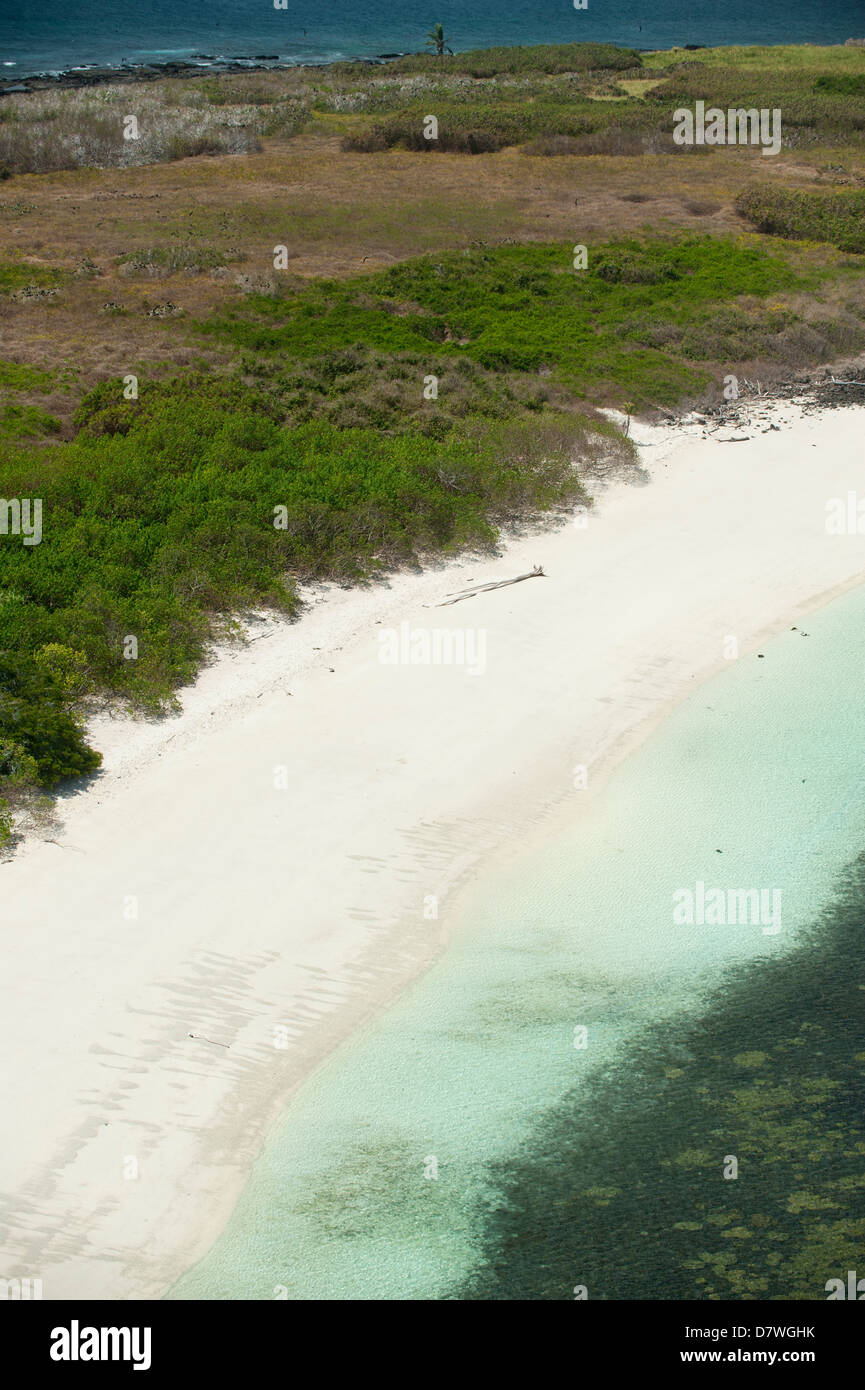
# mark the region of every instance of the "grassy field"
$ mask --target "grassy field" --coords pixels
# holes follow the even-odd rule
[[[500,524],[582,499],[592,471],[632,464],[631,446],[596,411],[610,404],[636,411],[716,400],[727,372],[764,379],[865,349],[865,49],[732,49],[643,54],[591,44],[410,58],[375,69],[354,64],[3,97],[0,109],[0,496],[42,498],[45,536],[37,547],[0,535],[0,788],[8,807],[23,808],[32,790],[96,767],[80,725],[87,702],[107,695],[155,711],[195,674],[211,635],[251,604],[297,611],[299,581],[318,575],[351,581],[437,551],[493,544]],[[676,147],[672,112],[695,102],[782,109],[783,148],[772,160],[753,147]],[[137,116],[139,139],[122,138],[127,113]],[[574,246],[587,247],[587,269],[574,270]],[[438,119],[438,140],[424,138],[426,116]],[[137,400],[123,395],[129,376],[138,378]],[[287,269],[275,269],[275,247],[285,247]]]

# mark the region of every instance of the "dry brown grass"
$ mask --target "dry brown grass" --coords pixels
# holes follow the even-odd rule
[[[819,150],[808,166],[782,155],[770,162],[744,147],[704,156],[544,157],[513,149],[482,156],[451,155],[435,159],[397,149],[374,156],[342,152],[338,136],[312,133],[287,142],[271,139],[260,153],[197,158],[142,168],[73,171],[16,177],[0,186],[0,258],[73,273],[88,261],[98,272],[70,278],[51,302],[18,303],[0,295],[2,357],[43,367],[75,366],[84,385],[117,372],[166,370],[198,360],[222,361],[222,354],[209,342],[203,347],[187,326],[273,274],[273,246],[287,245],[291,272],[300,277],[343,277],[424,252],[508,239],[593,241],[650,229],[692,228],[721,234],[745,230],[733,204],[744,186],[758,177],[797,187],[815,186],[827,168],[843,165],[850,178],[865,174],[850,164],[850,151]],[[200,251],[202,260],[224,257],[230,262],[219,269],[149,281],[124,271],[117,258],[156,249]],[[168,299],[182,307],[183,316],[161,320],[147,317],[149,308]],[[62,399],[52,409],[68,421]],[[124,312],[102,312],[112,302]]]

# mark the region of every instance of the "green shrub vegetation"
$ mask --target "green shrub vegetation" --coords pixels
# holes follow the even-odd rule
[[[829,83],[825,87],[795,69],[779,68],[771,62],[772,49],[766,51],[766,66],[761,69],[744,69],[738,66],[721,67],[683,64],[671,72],[666,81],[646,92],[644,100],[646,107],[663,110],[665,120],[670,119],[675,108],[681,106],[693,107],[696,100],[704,100],[707,107],[777,109],[781,112],[782,141],[785,148],[798,148],[824,140],[841,140],[848,145],[861,144],[865,130],[865,105],[854,89]],[[865,78],[865,56],[860,59],[861,74]],[[834,80],[832,72],[824,75]]]
[[[745,190],[737,199],[737,210],[761,232],[774,234],[785,238],[828,242],[842,250],[861,254],[865,253],[865,190],[841,190],[834,192],[801,191],[771,186],[755,186]]]
[[[459,52],[452,55],[419,54],[411,55],[389,62],[385,70],[389,74],[465,74],[477,79],[505,74],[541,73],[554,74],[589,71],[626,70],[641,67],[641,57],[636,51],[607,44],[575,43],[574,44],[503,47]],[[333,65],[331,72],[357,74],[354,64]]]
[[[425,554],[493,544],[499,522],[585,497],[572,462],[594,427],[570,414],[498,421],[474,415],[436,439],[412,428],[398,433],[337,426],[322,419],[287,425],[278,398],[235,377],[192,376],[143,386],[138,401],[124,402],[122,380],[104,382],[84,399],[76,415],[77,437],[50,450],[19,446],[0,460],[0,496],[43,500],[43,540],[28,548],[16,534],[0,536],[0,740],[0,792],[3,818],[24,781],[41,787],[95,769],[99,758],[85,745],[75,710],[83,696],[96,689],[157,711],[196,673],[217,616],[264,604],[293,615],[298,609],[296,581],[316,576],[358,581],[390,565],[415,561]],[[127,637],[138,640],[137,659],[128,660]]]
[[[85,746],[79,725],[66,707],[63,687],[48,665],[6,649],[0,652],[0,776],[12,783],[30,781],[41,787],[53,786],[60,778],[92,772],[100,765],[101,756]]]
[[[536,142],[556,138],[570,142],[561,153],[632,153],[650,149],[673,153],[682,151],[672,140],[673,122],[640,100],[629,100],[606,74],[582,74],[551,78],[529,77],[471,81],[460,77],[430,83],[422,88],[386,81],[359,90],[349,99],[343,94],[317,96],[315,111],[343,110],[348,99],[355,116],[343,139],[343,149],[372,152],[397,146],[428,154],[456,152],[475,154],[490,153],[510,145],[525,145],[532,151]],[[424,118],[432,109],[438,122],[437,139],[427,139],[424,133]]]
[[[37,784],[89,767],[74,710],[95,690],[156,710],[196,673],[216,620],[261,604],[296,613],[298,580],[319,577],[353,581],[426,554],[492,544],[500,523],[584,496],[572,460],[632,462],[633,451],[617,431],[586,413],[586,402],[671,403],[706,390],[715,360],[730,364],[773,349],[804,325],[779,296],[820,284],[823,271],[794,269],[788,258],[739,241],[683,236],[624,240],[592,248],[587,271],[575,271],[571,245],[508,244],[424,257],[343,282],[286,283],[275,295],[253,295],[198,327],[236,352],[234,369],[142,382],[138,400],[125,401],[121,379],[105,380],[85,396],[74,415],[75,439],[47,446],[24,438],[57,429],[56,422],[32,405],[6,405],[3,421],[19,442],[0,458],[0,497],[43,499],[43,542],[28,547],[15,535],[0,536],[0,648],[13,662],[18,701],[37,691],[56,757],[38,745],[32,720],[12,757],[19,780],[35,762]],[[5,362],[0,377],[8,389],[47,390],[50,374]],[[427,377],[438,380],[438,399],[424,398]],[[138,640],[137,660],[126,659],[125,638]]]
[[[865,97],[865,72],[859,73],[823,73],[815,81],[815,90],[845,96],[849,95],[861,98]]]
[[[485,105],[462,106],[452,100],[440,103],[438,138],[429,141],[424,135],[424,118],[429,102],[419,102],[384,120],[345,135],[341,144],[344,150],[368,153],[399,147],[428,154],[453,152],[473,154],[490,153],[508,146],[522,144],[551,132],[568,137],[591,133],[600,122],[600,117],[590,118],[577,110],[562,110],[559,106],[528,107],[520,102],[505,103],[491,98]]]
[[[31,405],[0,404],[0,440],[36,438],[59,433],[62,427],[59,419]]]
[[[501,421],[554,406],[568,406],[568,399],[542,379],[524,374],[487,370],[469,358],[439,355],[435,350],[386,353],[357,344],[351,347],[327,349],[306,360],[285,365],[278,355],[252,352],[242,354],[241,365],[280,406],[292,423],[304,423],[318,418],[342,427],[371,427],[394,433],[416,431],[434,438],[443,438],[456,423],[472,415]],[[423,396],[420,386],[429,374],[437,379],[438,399],[433,407]]]
[[[697,153],[724,157],[724,148],[676,146],[672,138],[675,109],[703,100],[708,107],[780,109],[783,146],[796,148],[821,142],[860,146],[865,138],[865,51],[805,50],[798,61],[796,49],[780,51],[793,56],[779,63],[776,49],[717,50],[691,54],[632,54],[625,50],[610,50],[604,57],[589,44],[549,49],[491,50],[486,54],[419,55],[386,65],[380,76],[345,72],[341,83],[332,79],[315,90],[313,111],[351,112],[348,129],[344,129],[344,148],[372,152],[398,146],[428,153],[484,153],[519,144],[534,153],[631,155],[643,153]],[[423,117],[432,110],[437,116],[440,131],[436,140],[424,137]],[[396,74],[412,75],[413,81],[397,81]],[[633,89],[628,83],[635,77],[643,81]]]
[[[59,286],[67,278],[61,271],[41,266],[36,266],[23,262],[0,262],[0,295],[14,293],[28,287],[51,288]]]
[[[700,362],[747,359],[743,344],[783,358],[783,332],[799,321],[791,309],[759,301],[813,283],[817,272],[795,272],[786,260],[729,239],[678,237],[645,241],[630,240],[592,248],[587,271],[573,270],[573,247],[559,244],[503,245],[414,259],[377,274],[339,282],[321,282],[282,296],[253,296],[237,309],[215,316],[204,328],[259,359],[281,355],[325,373],[329,354],[376,352],[415,361],[471,362],[487,372],[520,379],[525,404],[530,404],[529,382],[587,401],[668,405],[705,390],[711,374]],[[330,357],[331,368],[350,390],[350,359]]]
[[[30,366],[0,359],[0,389],[5,390],[30,391],[42,392],[51,389],[54,384],[53,374]]]
[[[78,777],[94,772],[101,765],[101,755],[87,745],[82,726],[70,699],[70,689],[58,672],[56,655],[46,661],[43,655],[10,650],[5,643],[0,648],[0,849],[6,847],[13,837],[15,812],[33,801],[39,789],[52,787],[65,778]],[[0,613],[5,605],[5,595],[0,595]]]

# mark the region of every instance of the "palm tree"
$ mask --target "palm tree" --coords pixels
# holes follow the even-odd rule
[[[443,28],[442,23],[437,23],[429,33],[427,38],[426,47],[434,47],[436,51],[437,56],[443,56],[445,51],[452,54],[453,50],[445,44]]]

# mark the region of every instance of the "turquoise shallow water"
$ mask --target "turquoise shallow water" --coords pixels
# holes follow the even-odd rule
[[[843,596],[783,634],[701,686],[611,777],[585,816],[578,814],[552,840],[478,880],[465,898],[446,954],[395,1006],[316,1075],[286,1109],[225,1231],[207,1257],[171,1291],[179,1298],[308,1299],[457,1298],[489,1252],[490,1232],[515,1203],[508,1186],[564,1104],[569,1129],[554,1142],[570,1147],[585,1139],[592,1085],[632,1081],[634,1046],[654,1030],[698,1019],[733,971],[765,969],[793,951],[813,948],[810,930],[837,890],[839,877],[865,846],[865,726],[859,709],[865,646],[865,587]],[[710,888],[781,890],[781,931],[767,934],[760,923],[677,925],[673,895],[701,881]]]

